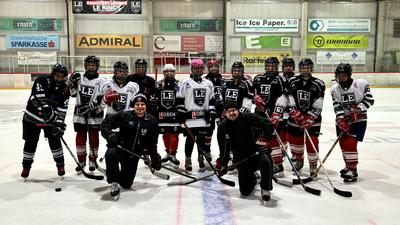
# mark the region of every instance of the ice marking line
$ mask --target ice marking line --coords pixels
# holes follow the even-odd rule
[[[10,163],[2,167],[0,167],[0,172],[6,169],[12,165],[17,163],[18,162],[13,162],[11,163]]]
[[[373,221],[374,220],[369,219],[368,222],[372,225],[376,225],[378,224]]]
[[[219,182],[214,178],[213,181],[202,181],[202,195],[204,218],[204,225],[213,225],[217,224],[226,225],[236,225],[237,223],[235,219],[235,214],[232,209],[232,205],[228,197],[225,193],[224,185]]]
[[[177,205],[176,210],[176,225],[181,225],[181,219],[182,203],[183,187],[183,185],[178,185],[177,204],[176,202]],[[183,181],[182,176],[180,179],[181,183]]]

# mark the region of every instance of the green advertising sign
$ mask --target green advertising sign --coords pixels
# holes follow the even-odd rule
[[[26,18],[0,18],[0,30],[7,31],[61,31],[62,29],[62,21],[61,19],[49,18],[40,19]]]
[[[160,32],[222,32],[223,30],[223,20],[221,19],[197,19],[199,20],[191,19],[162,19],[164,20],[160,20]]]
[[[253,35],[250,35],[242,37],[242,48],[247,49],[268,49],[287,48],[291,48],[292,46],[292,38],[287,36],[265,36]]]
[[[368,36],[366,35],[350,36],[352,35],[308,35],[307,38],[307,48],[330,49],[334,48],[337,49],[363,49],[368,48]]]

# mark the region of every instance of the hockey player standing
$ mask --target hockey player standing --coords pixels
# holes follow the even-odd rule
[[[281,139],[286,139],[282,136],[285,136],[284,130],[285,126],[282,119],[283,108],[277,103],[280,101],[279,98],[286,98],[285,93],[287,85],[285,78],[279,75],[278,69],[279,61],[276,57],[268,57],[265,62],[265,73],[261,75],[256,76],[253,81],[255,92],[254,102],[256,106],[255,113],[263,117],[266,117],[266,112],[271,119],[271,120]],[[283,166],[282,151],[275,136],[271,142],[271,146],[272,151],[271,156],[274,162],[275,167],[274,171],[278,176],[282,176],[284,170]]]
[[[182,131],[181,123],[182,123],[186,115],[186,110],[184,106],[183,98],[176,98],[176,95],[179,90],[178,82],[175,78],[175,73],[176,69],[173,64],[166,64],[163,69],[164,78],[158,82],[154,98],[156,101],[158,119],[158,123],[159,131],[162,135],[166,153],[165,157],[162,158],[162,162],[172,161],[171,162],[176,165],[180,165],[180,161],[176,157],[179,139],[179,135]]]
[[[230,101],[225,103],[225,114],[226,118],[222,120],[218,127],[218,131],[217,133],[219,148],[223,150],[221,175],[226,174],[230,151],[232,151],[234,163],[238,162],[249,157],[258,151],[267,149],[273,133],[273,127],[270,121],[266,118],[250,113],[241,113],[236,102]],[[269,148],[266,153],[255,156],[251,158],[246,162],[237,166],[239,186],[240,193],[244,196],[250,195],[254,189],[257,183],[255,172],[259,170],[261,175],[261,179],[260,183],[262,200],[269,201],[271,193],[269,192],[272,190],[273,164],[270,154]],[[258,138],[256,143],[255,141],[253,132],[253,128],[261,129],[263,135]]]
[[[45,136],[48,140],[51,151],[58,170],[58,175],[62,176],[65,174],[63,150],[60,139],[63,135],[67,125],[64,122],[68,106],[70,94],[69,89],[66,83],[66,79],[68,75],[68,71],[64,65],[56,64],[52,68],[51,75],[43,75],[36,78],[33,84],[31,94],[27,103],[26,110],[24,113],[22,122],[23,124],[23,138],[25,142],[23,150],[23,159],[22,163],[23,169],[21,175],[22,178],[28,178],[34,157],[42,128],[43,129]]]
[[[211,152],[207,151],[204,151],[205,137],[206,136],[211,123],[218,117],[214,104],[215,103],[214,96],[214,88],[212,82],[202,77],[204,69],[204,62],[200,59],[193,59],[191,62],[191,73],[190,77],[182,80],[179,84],[179,90],[178,97],[184,98],[184,105],[187,110],[186,119],[186,124],[195,136],[196,142],[206,155],[204,156],[211,160]],[[185,129],[184,134],[186,135],[185,150],[185,168],[188,172],[192,170],[192,164],[191,157],[195,140],[192,140],[192,138]],[[203,156],[199,152],[198,160],[200,169],[205,167]]]
[[[129,102],[133,110],[123,111],[105,118],[101,126],[101,134],[106,139],[109,144],[105,157],[107,170],[106,172],[107,178],[107,182],[111,184],[111,196],[118,199],[120,190],[119,186],[125,189],[131,188],[136,174],[139,158],[132,155],[117,147],[118,145],[141,156],[145,151],[150,154],[151,160],[150,166],[156,170],[161,170],[161,158],[157,151],[158,131],[156,118],[146,112],[147,104],[147,98],[142,94],[138,94]],[[118,133],[113,131],[119,129]]]
[[[311,75],[314,65],[312,59],[306,58],[299,61],[299,67],[300,75],[292,77],[289,81],[289,104],[290,116],[288,122],[288,128],[290,148],[293,158],[295,161],[295,168],[298,172],[303,168],[304,160],[304,129],[307,129],[310,135],[312,140],[318,151],[319,136],[321,127],[321,115],[323,104],[325,89],[325,85],[323,81]],[[310,168],[310,176],[313,176],[316,170],[318,159],[312,146],[307,139],[306,144],[307,151]]]
[[[67,82],[70,88],[71,94],[72,97],[76,97],[76,105],[75,105],[73,121],[76,134],[76,145],[77,157],[81,167],[76,167],[76,171],[80,174],[80,168],[84,168],[86,165],[86,159],[87,155],[86,144],[88,138],[90,150],[89,155],[89,170],[94,171],[96,167],[96,161],[98,154],[100,125],[104,116],[103,110],[96,111],[90,108],[90,102],[95,91],[105,79],[99,77],[98,71],[100,64],[99,58],[92,56],[87,56],[84,61],[85,73],[83,74],[77,72],[72,74]]]
[[[350,64],[341,63],[336,67],[335,76],[337,83],[332,86],[331,91],[334,109],[336,116],[336,129],[338,137],[341,132],[345,132],[344,136],[339,141],[343,157],[345,164],[345,168],[340,171],[341,176],[344,180],[344,182],[353,182],[357,181],[358,174],[357,170],[358,160],[358,156],[357,143],[363,141],[363,140],[367,125],[367,110],[375,103],[367,81],[363,79],[351,79],[352,69]]]

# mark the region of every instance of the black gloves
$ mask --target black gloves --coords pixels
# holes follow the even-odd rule
[[[205,120],[209,123],[210,123],[216,119],[217,117],[218,119],[218,114],[216,110],[215,109],[211,109],[206,113]]]
[[[157,171],[161,169],[161,156],[157,153],[153,154],[149,157],[151,157],[151,161],[150,166],[151,167],[156,170],[157,170]]]
[[[53,137],[57,138],[61,138],[63,136],[66,129],[66,124],[62,123],[54,123],[52,127],[51,128],[51,133]]]
[[[177,105],[176,107],[177,113],[176,118],[178,123],[182,123],[185,122],[186,118],[186,115],[187,111],[184,105]]]
[[[78,82],[81,78],[81,74],[76,72],[74,72],[74,74],[73,72],[69,78],[66,83],[67,83],[68,86],[73,87],[77,87],[78,83]]]
[[[111,132],[107,137],[106,139],[108,143],[113,145],[117,145],[119,144],[119,140],[117,135],[115,134],[117,133]]]

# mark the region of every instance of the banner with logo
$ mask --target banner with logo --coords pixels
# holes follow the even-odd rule
[[[55,35],[6,35],[6,45],[7,49],[59,49],[60,47],[59,36]]]
[[[351,36],[349,35],[308,35],[307,38],[307,48],[318,48],[327,49],[331,48],[340,49],[363,49],[368,48],[368,36],[366,35]]]
[[[340,63],[360,64],[365,65],[366,63],[366,52],[364,51],[318,51],[317,54],[316,63],[318,64],[322,64],[327,65],[325,64],[333,65],[331,64],[336,65]]]
[[[76,14],[142,14],[142,4],[141,0],[113,0],[109,1],[101,0],[73,0],[73,13]]]
[[[18,60],[18,65],[53,65],[57,63],[57,53],[55,52],[23,52],[19,51],[17,52]]]
[[[254,66],[263,65],[265,64],[265,60],[269,57],[277,57],[279,60],[280,61],[285,57],[292,57],[292,51],[272,51],[270,52],[242,52],[241,55],[242,63],[245,65],[250,65]]]
[[[337,33],[356,32],[354,33],[370,32],[370,24],[371,20],[369,19],[309,19],[308,22],[308,32],[326,32]]]
[[[51,18],[35,19],[31,18],[0,18],[0,30],[5,31],[61,31],[62,29],[62,21],[61,19]]]
[[[223,39],[222,35],[204,35],[200,36],[190,35],[154,35],[153,38],[154,47],[154,51],[159,52],[203,52],[207,51],[208,52],[223,52]]]
[[[292,38],[287,36],[261,36],[250,35],[242,37],[242,48],[245,49],[267,49],[286,48],[291,48],[292,46]]]
[[[76,35],[76,48],[92,48],[115,49],[131,49],[142,48],[142,36],[138,35],[132,36],[134,35]]]
[[[223,32],[223,20],[221,19],[161,19],[160,22],[160,32]]]
[[[298,32],[299,30],[299,20],[297,19],[236,19],[235,22],[235,32],[243,32],[247,33],[254,32],[263,32],[267,33],[280,32],[286,32],[284,33],[293,32]]]

